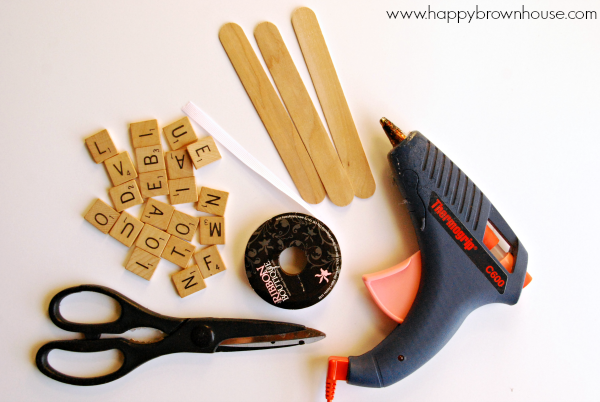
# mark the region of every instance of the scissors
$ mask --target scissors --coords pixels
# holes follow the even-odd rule
[[[63,330],[82,333],[86,339],[52,341],[42,346],[36,356],[36,364],[41,372],[52,379],[69,384],[83,386],[100,385],[119,379],[147,361],[163,355],[182,352],[195,353],[209,353],[269,349],[308,344],[326,338],[324,333],[301,325],[281,322],[245,319],[195,318],[178,318],[161,315],[142,306],[121,294],[107,287],[94,285],[82,285],[63,290],[54,296],[49,305],[49,315],[54,324]],[[76,352],[97,352],[118,349],[123,355],[122,367],[112,373],[101,376],[86,378],[67,375],[56,370],[49,364],[48,355],[54,349]],[[97,324],[74,323],[65,319],[60,313],[60,304],[66,296],[85,291],[103,294],[112,298],[118,302],[121,308],[120,318],[112,322]],[[165,338],[152,343],[144,343],[122,338],[101,338],[101,334],[121,334],[129,330],[142,327],[155,328],[166,334]]]

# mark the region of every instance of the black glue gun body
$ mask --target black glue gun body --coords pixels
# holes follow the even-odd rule
[[[518,300],[526,278],[527,252],[510,227],[484,194],[454,163],[423,135],[414,131],[407,137],[402,139],[388,155],[396,183],[406,200],[420,248],[421,264],[420,280],[413,303],[401,324],[373,350],[360,356],[348,357],[347,383],[369,387],[383,387],[393,384],[412,373],[432,358],[452,337],[470,312],[486,304],[494,303],[515,304]]]

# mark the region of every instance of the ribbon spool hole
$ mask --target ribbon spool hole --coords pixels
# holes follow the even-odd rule
[[[279,265],[283,271],[290,275],[297,275],[301,273],[306,266],[308,261],[306,256],[303,250],[297,247],[293,246],[282,251],[279,257]]]

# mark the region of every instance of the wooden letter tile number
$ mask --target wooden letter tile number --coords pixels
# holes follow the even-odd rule
[[[194,169],[189,155],[185,149],[179,149],[181,150],[170,151],[165,153],[166,164],[168,176],[170,180],[194,176]]]
[[[225,210],[226,205],[229,193],[222,191],[213,189],[206,187],[202,187],[201,189],[197,206],[197,210],[202,212],[206,212],[215,215],[220,216],[224,216]]]
[[[117,211],[120,212],[132,206],[142,204],[143,200],[139,191],[135,180],[131,180],[118,186],[110,188],[109,194]]]
[[[203,249],[194,254],[194,258],[201,272],[204,279],[206,279],[211,276],[226,270],[226,268],[216,246],[214,245]]]
[[[165,166],[163,148],[159,145],[152,146],[135,149],[136,155],[136,159],[139,173],[142,173],[160,170],[165,170]]]
[[[160,258],[149,253],[137,247],[135,247],[134,251],[125,266],[126,269],[134,273],[147,280],[150,280],[158,265]]]
[[[146,198],[169,194],[169,190],[167,177],[165,169],[156,171],[141,173],[139,177],[141,194],[143,198]]]
[[[161,145],[160,138],[157,120],[149,120],[147,121],[139,122],[130,124],[130,131],[132,142],[134,148],[138,148],[156,145]]]
[[[197,266],[193,265],[188,268],[178,272],[172,275],[172,279],[177,291],[181,298],[183,298],[199,291],[207,287],[203,279]]]
[[[121,153],[104,161],[104,163],[113,186],[117,186],[123,183],[134,179],[138,176],[131,159],[127,151]]]
[[[152,225],[145,224],[140,234],[136,243],[136,246],[144,250],[157,257],[160,257],[170,237],[170,235],[165,232],[153,227]]]
[[[223,217],[200,217],[200,244],[205,245],[221,244],[225,244],[225,226]]]
[[[215,161],[221,159],[221,156],[212,137],[211,136],[202,138],[198,141],[188,146],[187,149],[194,165],[196,169],[198,169]]]
[[[108,234],[112,227],[113,227],[119,216],[119,213],[105,203],[99,199],[97,199],[88,212],[85,214],[84,219],[90,223],[103,233]]]
[[[172,205],[185,203],[196,202],[198,201],[198,195],[195,181],[195,177],[189,177],[185,178],[173,180],[169,180],[170,202]]]
[[[171,236],[161,256],[163,258],[183,268],[187,266],[195,250],[195,246],[174,236]]]
[[[110,236],[111,236],[126,246],[131,247],[137,238],[142,229],[144,225],[141,221],[137,219],[128,213],[123,211],[117,221],[113,227],[110,232]]]
[[[117,155],[117,151],[115,146],[107,130],[103,130],[85,139],[85,142],[88,148],[93,159],[96,163],[100,163],[111,157]]]
[[[157,228],[165,231],[168,227],[174,212],[175,208],[168,204],[149,198],[143,211],[141,219],[142,222],[147,223]]]
[[[180,238],[187,241],[192,241],[193,237],[197,230],[199,222],[198,218],[192,216],[179,211],[175,210],[173,214],[172,218],[167,229],[167,233]]]
[[[187,116],[163,128],[163,131],[168,142],[172,150],[176,150],[196,141],[197,141],[197,136],[194,130],[188,117]]]

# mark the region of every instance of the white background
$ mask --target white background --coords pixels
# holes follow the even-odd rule
[[[0,181],[1,185],[0,248],[2,259],[0,303],[0,392],[2,400],[87,401],[125,400],[130,401],[323,401],[327,356],[359,355],[373,348],[395,325],[373,305],[360,277],[398,263],[418,249],[409,216],[393,183],[386,158],[390,146],[377,121],[384,115],[407,132],[419,129],[459,165],[481,188],[505,217],[529,252],[529,272],[535,277],[516,306],[490,305],[473,312],[446,347],[434,359],[400,383],[384,389],[367,389],[339,383],[335,401],[551,401],[600,399],[598,259],[598,165],[600,86],[600,21],[485,21],[461,22],[388,20],[385,10],[426,10],[427,2],[405,1],[183,1],[23,1],[4,0],[0,5]],[[323,302],[301,311],[286,311],[266,304],[248,287],[243,268],[243,249],[253,229],[273,215],[301,209],[221,148],[223,159],[196,172],[196,183],[231,192],[226,215],[228,243],[220,248],[228,270],[207,280],[208,288],[183,300],[176,294],[169,276],[179,269],[164,259],[149,283],[122,268],[129,252],[122,244],[96,230],[82,217],[96,197],[108,201],[109,180],[102,165],[93,164],[82,139],[106,127],[119,149],[131,152],[128,123],[155,118],[162,127],[182,117],[180,108],[191,99],[291,187],[292,182],[218,40],[218,30],[226,21],[240,24],[256,49],[252,31],[260,21],[276,23],[319,110],[318,102],[290,22],[292,10],[301,5],[311,6],[318,16],[377,183],[375,196],[340,209],[327,200],[317,207],[317,216],[328,224],[342,246],[343,266],[339,284]],[[44,377],[33,364],[36,350],[47,341],[78,336],[56,328],[47,317],[48,300],[60,289],[85,283],[107,285],[160,314],[184,317],[240,317],[296,322],[324,331],[328,338],[316,344],[279,350],[210,355],[178,354],[150,361],[116,383],[87,388],[65,385]],[[600,10],[600,1],[530,1],[525,2],[527,10]],[[474,10],[474,1],[429,1],[436,10]],[[98,300],[84,297],[64,307],[84,317]],[[520,10],[522,1],[480,2],[480,9]],[[56,363],[71,368],[73,358],[57,352]],[[177,208],[199,215],[190,204]]]

